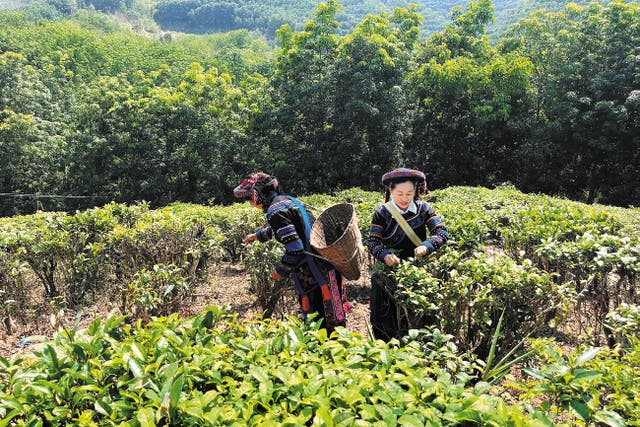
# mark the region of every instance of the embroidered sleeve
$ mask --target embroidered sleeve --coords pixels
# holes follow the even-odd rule
[[[283,277],[288,276],[291,272],[304,258],[304,244],[297,232],[291,216],[291,211],[287,209],[281,209],[269,216],[269,222],[274,232],[275,239],[284,244],[285,252],[281,260],[276,263],[275,270]]]
[[[369,233],[369,237],[366,243],[370,253],[383,262],[385,256],[391,253],[386,247],[383,242],[383,232],[387,226],[385,218],[381,213],[381,208],[378,208],[373,217]]]
[[[270,226],[267,226],[262,229],[257,231],[256,234],[258,241],[263,242],[263,243],[269,240],[273,237],[273,232]]]
[[[441,220],[436,214],[434,210],[430,205],[426,205],[425,217],[426,219],[426,226],[429,231],[430,235],[422,244],[426,246],[428,250],[428,253],[432,253],[441,247],[449,239],[449,234]]]

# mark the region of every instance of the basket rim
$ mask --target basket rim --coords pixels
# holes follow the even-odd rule
[[[320,234],[319,227],[315,227],[317,223],[322,224],[321,218],[326,218],[327,215],[325,215],[330,209],[338,207],[348,206],[351,214],[348,222],[341,235],[330,245],[326,245],[326,239],[325,241],[325,245],[320,248],[325,249],[331,248],[337,245],[337,242],[340,242],[344,237],[348,233],[352,230],[353,224],[357,222],[357,218],[355,214],[355,208],[352,204],[348,203],[342,203],[333,205],[324,210],[318,217],[312,227],[310,238],[310,242],[312,246],[317,249],[321,247],[314,244],[314,235]],[[355,229],[359,235],[359,230],[356,225]]]

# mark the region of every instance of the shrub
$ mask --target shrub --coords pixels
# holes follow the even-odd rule
[[[134,425],[416,425],[425,426],[454,425],[511,425],[542,426],[544,422],[488,392],[486,383],[470,387],[463,377],[425,367],[424,353],[418,345],[399,347],[364,339],[340,328],[331,340],[315,323],[306,327],[296,318],[281,323],[263,322],[241,325],[234,321],[234,317],[212,307],[198,316],[183,321],[174,316],[155,319],[147,324],[123,325],[124,317],[115,316],[95,320],[86,331],[71,331],[58,334],[54,342],[43,344],[40,349],[11,361],[0,358],[0,422],[13,424]]]
[[[547,340],[534,340],[533,345],[538,357],[538,367],[530,367],[522,370],[534,380],[511,384],[523,392],[520,398],[529,403],[530,407],[543,412],[551,420],[563,425],[595,425],[624,426],[627,419],[634,426],[640,418],[638,380],[637,372],[640,365],[640,354],[637,341],[631,351],[621,356],[614,351],[597,347],[582,347],[565,355],[555,346]]]
[[[290,278],[285,278],[281,280],[276,280],[271,277],[271,273],[274,269],[275,263],[280,260],[284,252],[282,245],[273,240],[266,243],[256,242],[246,248],[244,262],[247,271],[250,277],[250,290],[254,293],[256,300],[263,312],[264,318],[270,318],[275,313],[279,314],[281,318],[286,314],[291,313],[291,307],[286,307],[293,304],[297,310],[297,302],[291,300],[296,294]]]
[[[392,271],[385,269],[378,272],[387,278],[387,288],[398,304],[402,320],[410,328],[420,327],[426,323],[433,322],[444,332],[453,335],[465,350],[475,351],[482,358],[488,354],[492,332],[505,306],[506,308],[503,329],[503,347],[509,348],[516,344],[521,337],[541,326],[556,314],[565,313],[573,297],[571,290],[555,283],[551,274],[536,268],[529,263],[518,264],[507,256],[499,255],[491,259],[478,252],[466,257],[464,253],[451,248],[443,248],[439,255],[413,262],[406,261]]]
[[[147,323],[152,316],[168,315],[172,313],[179,312],[182,305],[188,302],[193,295],[193,286],[189,285],[188,281],[184,276],[182,269],[174,265],[154,265],[152,270],[143,269],[135,275],[134,279],[123,292],[121,310],[123,314],[130,314],[133,320],[140,319]]]

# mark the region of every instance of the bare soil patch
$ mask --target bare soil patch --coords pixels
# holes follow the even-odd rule
[[[208,282],[201,288],[194,304],[185,315],[191,315],[196,314],[208,306],[213,305],[230,307],[232,311],[237,312],[240,320],[262,317],[262,311],[255,296],[251,291],[250,278],[242,265],[234,264],[222,264],[212,273]],[[357,281],[345,281],[344,291],[350,306],[347,315],[347,328],[363,335],[367,334],[366,320],[369,316],[369,276],[366,271]],[[301,316],[295,290],[292,283],[288,283],[272,317],[281,320],[290,315]]]
[[[119,295],[102,295],[92,305],[76,309],[65,308],[60,316],[60,310],[52,308],[52,303],[43,300],[29,313],[23,313],[13,317],[10,334],[4,327],[0,327],[0,356],[7,358],[23,350],[28,350],[33,343],[52,337],[59,323],[68,330],[75,327],[84,328],[97,318],[104,317],[113,310],[119,310]],[[196,315],[209,306],[225,306],[237,313],[239,321],[262,317],[262,312],[255,295],[251,292],[250,279],[242,264],[222,263],[209,272],[197,289],[193,301],[185,301],[181,310],[180,316],[187,317]],[[347,328],[362,335],[367,335],[366,320],[369,316],[369,276],[366,271],[358,281],[346,281],[344,290],[351,307],[347,314]],[[293,284],[289,284],[272,317],[276,319],[282,319],[289,315],[300,315],[299,309]]]

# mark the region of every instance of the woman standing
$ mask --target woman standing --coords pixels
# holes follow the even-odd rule
[[[299,295],[299,302],[304,316],[310,313],[317,313],[322,320],[322,327],[326,327],[329,333],[338,326],[344,326],[346,322],[342,301],[343,278],[340,273],[329,264],[314,256],[315,253],[309,242],[309,237],[314,218],[309,215],[301,203],[291,196],[281,193],[277,179],[265,173],[257,172],[246,177],[234,190],[234,197],[246,200],[253,206],[260,209],[265,213],[268,225],[264,228],[246,236],[243,242],[248,243],[256,241],[265,242],[273,238],[284,245],[285,252],[281,260],[277,262],[271,276],[277,280],[292,276]]]
[[[419,198],[426,193],[426,179],[423,172],[404,168],[399,168],[382,175],[382,184],[386,189],[385,204],[378,207],[373,217],[368,241],[366,243],[370,253],[390,268],[411,257],[422,257],[437,250],[446,242],[449,236],[446,228],[431,206]],[[398,337],[406,332],[400,323],[395,302],[382,285],[378,276],[374,274],[372,278],[371,305],[370,318],[375,337],[387,341],[394,337]]]

